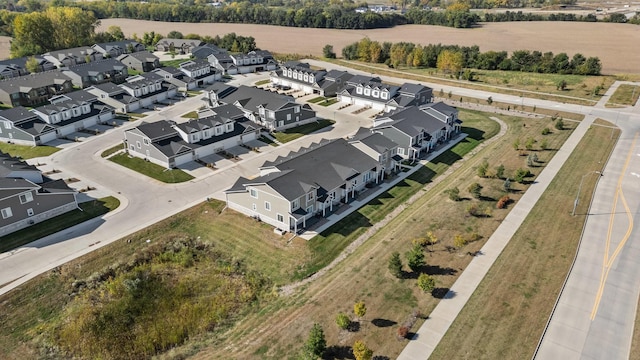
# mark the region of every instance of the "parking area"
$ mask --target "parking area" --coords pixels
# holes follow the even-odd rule
[[[193,161],[178,167],[180,169],[197,178],[210,175],[212,171],[226,168],[240,161],[250,159],[268,150],[273,148],[273,147],[263,142],[256,140],[246,142],[245,146],[235,146],[218,153],[206,156],[201,158],[197,161]]]
[[[76,196],[78,203],[86,202],[112,195],[111,193],[101,188],[96,184],[88,182],[81,178],[74,177],[57,168],[52,163],[42,163],[37,160],[28,160],[27,162],[32,165],[35,165],[38,169],[42,171],[43,175],[51,179],[56,180],[62,179],[71,188],[79,192]]]

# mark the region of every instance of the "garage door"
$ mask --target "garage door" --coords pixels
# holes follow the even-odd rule
[[[191,152],[190,152],[183,155],[181,155],[175,158],[175,166],[179,166],[189,162],[193,160],[193,156]]]
[[[46,143],[54,140],[57,138],[56,133],[55,131],[51,131],[51,132],[40,135],[40,138],[42,143]]]

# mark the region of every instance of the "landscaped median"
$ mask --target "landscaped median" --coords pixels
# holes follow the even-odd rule
[[[49,146],[31,146],[3,143],[0,142],[0,151],[8,154],[14,157],[18,157],[24,160],[25,159],[48,156],[60,150],[60,148]]]
[[[111,196],[79,204],[80,208],[28,227],[0,238],[0,252],[5,252],[65,229],[102,215],[117,208],[121,204],[117,198]]]
[[[128,168],[132,170],[157,180],[166,183],[179,183],[188,181],[194,179],[194,177],[179,169],[167,169],[163,167],[136,157],[132,157],[125,153],[117,154],[109,158],[108,160]]]

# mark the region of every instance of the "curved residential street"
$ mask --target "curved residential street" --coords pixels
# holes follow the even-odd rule
[[[600,118],[616,123],[622,130],[622,135],[606,168],[597,189],[576,263],[559,301],[537,354],[538,359],[603,359],[622,359],[628,357],[640,284],[640,235],[634,227],[640,205],[640,140],[636,134],[640,132],[640,106],[613,110],[603,106],[618,85],[613,86],[595,107],[566,104],[511,95],[506,95],[421,82],[437,90],[450,91],[456,96],[466,96],[484,99],[490,97],[499,102],[580,113],[587,116],[490,239],[482,250],[483,255],[477,256],[453,286],[456,296],[444,298],[418,332],[417,340],[411,341],[400,357],[404,359],[427,359],[437,344],[513,234],[595,119]],[[334,126],[278,147],[270,147],[260,153],[182,184],[164,184],[122,167],[100,157],[102,151],[121,142],[123,130],[139,125],[139,120],[70,146],[49,157],[36,160],[63,172],[65,177],[75,177],[107,194],[118,197],[122,204],[116,211],[0,255],[0,294],[4,294],[35,276],[161,220],[211,197],[224,199],[223,190],[231,186],[238,177],[255,175],[264,161],[271,160],[324,138],[337,138],[352,134],[361,126],[371,126],[371,119],[337,111],[336,105],[326,108],[314,106],[320,117],[337,120]],[[180,115],[203,105],[199,96],[190,98],[144,118],[143,121],[178,120]],[[231,83],[250,85],[268,75],[237,76]],[[333,69],[342,67],[310,60],[311,64]],[[403,83],[403,79],[381,76],[384,81]]]

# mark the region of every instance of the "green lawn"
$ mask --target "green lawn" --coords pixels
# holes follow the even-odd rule
[[[141,71],[130,68],[128,68],[128,74],[129,76],[133,76],[138,75],[143,73]]]
[[[193,111],[186,113],[180,116],[183,118],[196,119],[198,119],[198,115],[196,111]]]
[[[324,106],[326,107],[334,104],[338,102],[337,98],[333,97],[334,98],[327,98],[327,99],[323,101],[318,103],[318,105]]]
[[[271,139],[266,137],[267,136],[261,136],[257,139],[260,141],[268,144],[275,147],[276,146],[278,146],[279,145],[272,140]]]
[[[270,83],[270,80],[269,79],[266,79],[258,81],[254,84],[257,86],[258,86]]]
[[[117,145],[112,147],[102,152],[101,155],[102,158],[105,158],[123,149],[124,149],[124,144],[119,144]]]
[[[60,150],[60,148],[49,146],[42,145],[40,146],[27,146],[23,145],[11,144],[0,142],[0,151],[10,154],[11,156],[18,157],[24,159],[29,159],[31,158],[48,156]]]
[[[131,157],[127,154],[118,154],[108,159],[111,161],[147,176],[166,183],[178,183],[188,181],[194,178],[190,175],[179,169],[174,169],[168,170],[163,167],[136,157]]]
[[[334,124],[336,122],[331,120],[321,119],[321,120],[286,130],[282,132],[277,132],[273,134],[276,139],[282,143],[289,142],[301,137],[326,127]]]
[[[496,135],[499,130],[499,125],[480,113],[462,110],[461,111],[466,127],[462,130],[470,135],[467,138],[434,159],[427,166],[423,167],[361,208],[312,239],[309,243],[313,256],[307,267],[296,274],[296,279],[303,279],[316,272],[328,264],[341,252],[371,226],[382,219],[395,208],[403,203],[437,176],[443,173],[449,166],[469,152],[481,142]]]
[[[322,101],[326,100],[326,98],[322,96],[321,96],[308,100],[309,103],[318,103]]]
[[[189,59],[173,59],[171,60],[161,61],[161,65],[164,66],[168,66],[178,68],[180,64],[184,62],[189,61]]]
[[[635,104],[640,96],[640,86],[636,86],[624,84],[621,84],[615,92],[611,97],[606,105],[607,107],[630,106],[635,105]]]
[[[82,211],[77,209],[29,227],[10,234],[0,238],[0,252],[5,252],[16,248],[49,235],[102,215],[117,208],[120,204],[118,199],[114,197],[107,197],[92,201],[79,204]]]

